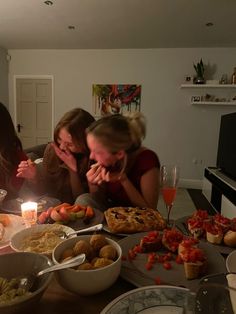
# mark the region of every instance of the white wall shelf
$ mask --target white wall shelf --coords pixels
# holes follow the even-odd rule
[[[235,102],[236,94],[236,84],[183,84],[181,86],[182,89],[187,89],[193,93],[193,91],[197,92],[191,95],[190,101],[191,105],[223,106],[236,106],[236,100]],[[212,95],[213,97],[211,101],[208,101],[204,100],[207,94],[211,94],[214,89],[216,95]]]
[[[204,101],[194,101],[190,103],[193,105],[219,105],[236,106],[236,102],[222,102],[218,101],[220,102],[208,101],[210,102]]]
[[[220,88],[224,89],[231,88],[236,88],[236,84],[213,84],[215,85],[211,84],[181,84],[181,88],[195,88],[199,89],[210,88]]]

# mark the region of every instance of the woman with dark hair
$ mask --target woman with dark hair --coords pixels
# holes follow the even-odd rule
[[[18,168],[18,177],[23,177],[29,179],[37,188],[39,194],[46,193],[51,196],[59,199],[63,202],[73,203],[76,197],[88,190],[87,184],[86,173],[88,169],[89,159],[89,150],[87,146],[85,130],[94,120],[91,114],[80,108],[76,108],[64,114],[56,126],[54,132],[54,143],[49,143],[46,148],[43,158],[42,167],[37,166],[33,163],[27,162],[21,162]]]
[[[11,199],[17,197],[19,191],[22,186],[24,179],[16,177],[18,164],[22,161],[27,159],[26,155],[23,151],[21,142],[16,133],[10,114],[5,106],[0,102],[0,188],[7,190],[7,199]]]

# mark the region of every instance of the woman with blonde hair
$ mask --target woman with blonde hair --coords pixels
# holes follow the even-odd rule
[[[90,195],[81,195],[76,201],[76,203],[88,204],[95,207],[96,206],[104,210],[109,207],[116,206],[134,206],[156,208],[159,195],[159,187],[160,183],[159,176],[160,163],[158,157],[154,151],[142,146],[142,141],[146,134],[146,124],[144,116],[140,113],[136,113],[125,116],[118,114],[103,117],[90,125],[87,129],[87,143],[90,150],[90,159],[98,162],[92,165],[87,174],[87,178],[90,189]]]
[[[86,141],[86,135],[85,130],[94,120],[91,114],[80,108],[75,108],[64,114],[56,126],[54,132],[54,143],[49,143],[46,148],[44,153],[42,166],[39,168],[33,163],[28,161],[19,163],[17,176],[27,178],[35,187],[38,193],[39,194],[46,193],[50,196],[58,198],[63,202],[74,203],[77,196],[88,191],[86,175],[89,166],[89,150]]]

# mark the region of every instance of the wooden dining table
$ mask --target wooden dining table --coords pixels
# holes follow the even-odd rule
[[[111,287],[104,291],[98,294],[89,296],[82,296],[71,293],[63,288],[57,281],[55,273],[51,282],[49,286],[43,295],[40,301],[37,305],[33,310],[34,314],[72,314],[76,313],[83,314],[99,314],[105,306],[118,296],[133,289],[138,288],[120,277],[119,276],[117,280]],[[10,246],[0,249],[0,255],[4,254],[8,254],[14,252]]]

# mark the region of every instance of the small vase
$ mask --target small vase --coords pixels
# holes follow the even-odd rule
[[[193,81],[195,85],[196,84],[205,84],[205,79],[202,77],[195,77]]]

